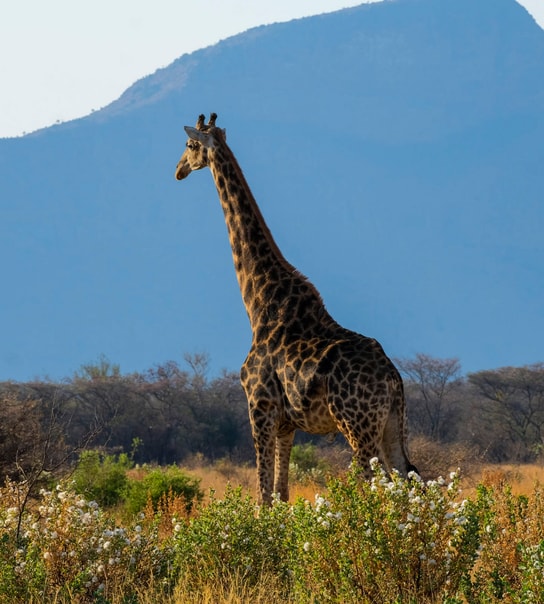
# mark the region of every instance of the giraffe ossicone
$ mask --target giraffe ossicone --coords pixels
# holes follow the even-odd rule
[[[215,125],[217,115],[213,112],[207,125],[203,114],[199,116],[196,127],[184,127],[188,137],[185,150],[177,165],[175,175],[178,180],[186,178],[191,172],[206,167],[210,168],[224,213],[238,282],[252,330],[252,345],[241,369],[241,382],[247,397],[250,420],[256,455],[259,501],[269,503],[276,492],[284,500],[288,500],[288,477],[290,454],[296,429],[316,434],[342,433],[347,439],[360,466],[370,471],[369,460],[377,457],[389,472],[395,469],[405,476],[416,469],[409,461],[406,450],[406,409],[402,378],[377,341],[344,328],[330,316],[316,288],[284,258],[267,226],[239,165],[227,144],[225,131]]]

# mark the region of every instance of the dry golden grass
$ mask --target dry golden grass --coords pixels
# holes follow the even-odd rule
[[[515,495],[523,494],[528,495],[534,492],[535,486],[544,484],[544,465],[534,464],[485,464],[476,459],[469,450],[460,446],[447,448],[427,442],[413,442],[411,450],[418,452],[415,462],[421,470],[424,480],[433,479],[441,475],[447,478],[451,471],[461,468],[462,485],[464,496],[473,495],[479,483],[489,486],[500,486],[508,484]],[[256,468],[247,464],[239,465],[224,459],[211,464],[200,456],[196,456],[183,466],[188,474],[200,480],[200,486],[205,495],[204,504],[208,499],[210,491],[214,492],[216,497],[223,498],[227,487],[241,487],[244,493],[256,498]],[[316,493],[322,494],[325,490],[323,486],[309,482],[303,484],[290,480],[290,501],[294,503],[300,497],[313,501]]]
[[[248,586],[244,579],[234,577],[228,582],[216,582],[212,584],[209,582],[202,585],[191,584],[187,585],[181,582],[177,585],[174,594],[167,604],[268,604],[272,603],[287,604],[294,601],[283,593],[278,581],[275,577],[262,576],[261,580],[258,585]]]
[[[537,485],[544,485],[544,465],[534,464],[484,464],[474,459],[470,459],[467,452],[459,448],[453,451],[450,463],[446,463],[447,451],[443,450],[440,456],[435,455],[431,469],[420,463],[424,479],[433,479],[441,475],[447,478],[449,472],[461,468],[463,494],[465,497],[473,495],[479,484],[496,487],[508,484],[514,495],[531,495]],[[224,459],[212,464],[197,456],[188,465],[186,469],[189,475],[200,480],[200,486],[205,495],[204,504],[208,499],[210,490],[214,492],[216,497],[222,498],[228,486],[233,487],[242,487],[242,491],[256,498],[256,468],[248,465],[238,465]],[[313,501],[317,492],[323,494],[326,489],[322,485],[307,483],[301,484],[290,480],[289,491],[289,500],[293,503],[300,497]],[[420,453],[419,458],[431,457],[432,451],[425,449],[424,453]]]
[[[480,467],[478,473],[469,473],[463,477],[462,484],[464,491],[466,495],[472,495],[479,483],[491,487],[503,487],[508,485],[514,495],[530,495],[534,493],[536,487],[540,485],[544,485],[544,466],[536,464],[488,464]]]
[[[211,464],[199,456],[196,456],[183,466],[189,476],[200,479],[200,487],[205,495],[204,504],[209,498],[210,491],[214,493],[216,497],[223,498],[228,486],[233,487],[241,487],[243,492],[256,499],[256,468],[248,465],[238,465],[228,460],[223,459]],[[290,501],[295,502],[300,496],[313,501],[315,494],[323,491],[324,487],[310,483],[301,484],[290,482]]]
[[[226,459],[219,460],[211,464],[205,460],[202,456],[197,455],[183,465],[189,475],[200,480],[200,487],[207,497],[212,490],[218,498],[222,498],[228,485],[236,487],[241,486],[243,491],[255,497],[255,468],[245,465],[238,465],[231,461]]]

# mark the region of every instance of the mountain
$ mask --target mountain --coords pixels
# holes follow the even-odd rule
[[[214,375],[222,368],[237,370],[250,346],[250,330],[236,282],[226,230],[211,176],[206,170],[179,184],[172,175],[186,140],[182,125],[193,125],[198,114],[216,111],[270,228],[286,258],[311,279],[321,293],[331,314],[347,327],[378,339],[391,357],[409,357],[420,351],[438,357],[458,357],[466,371],[543,361],[544,320],[544,171],[541,166],[544,155],[544,32],[515,0],[393,0],[280,24],[259,27],[185,56],[132,86],[117,101],[90,116],[19,138],[0,140],[0,247],[3,291],[0,313],[0,380],[28,380],[40,375],[61,379],[104,354],[124,372],[143,370],[170,359],[181,361],[185,352],[208,352]]]

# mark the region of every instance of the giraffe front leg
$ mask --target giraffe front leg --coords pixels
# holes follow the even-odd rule
[[[254,442],[256,454],[257,476],[257,496],[259,504],[270,505],[272,498],[274,479],[274,465],[275,437],[265,434],[260,434],[257,436],[254,435]]]
[[[250,417],[252,432],[256,455],[257,475],[257,497],[259,503],[267,505],[271,503],[274,483],[274,472],[275,454],[277,430],[275,421],[265,411],[261,405],[250,406]]]
[[[295,432],[291,431],[277,436],[276,440],[275,459],[275,470],[274,493],[278,493],[282,501],[288,501],[289,497],[289,489],[288,485],[290,456]]]

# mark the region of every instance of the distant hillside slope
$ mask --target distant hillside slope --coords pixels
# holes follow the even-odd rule
[[[379,339],[390,356],[409,356],[421,351],[439,357],[459,357],[465,371],[543,361],[544,305],[544,169],[544,32],[515,0],[394,0],[255,29],[181,58],[131,87],[119,100],[90,116],[18,139],[0,140],[0,251],[4,273],[0,319],[0,379],[28,380],[37,375],[60,379],[103,353],[127,371],[142,370],[169,359],[181,360],[184,352],[208,351],[214,373],[222,367],[237,370],[250,345],[249,326],[236,283],[224,222],[210,174],[203,171],[178,184],[172,174],[185,143],[183,124],[193,124],[200,112],[216,111],[272,231],[285,256],[315,283],[333,316],[348,327]]]

